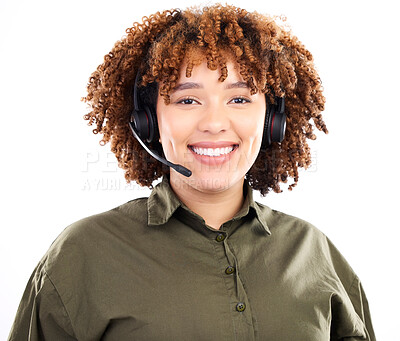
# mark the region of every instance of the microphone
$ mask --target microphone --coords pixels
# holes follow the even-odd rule
[[[129,122],[129,125],[131,129],[134,136],[146,151],[153,157],[162,163],[172,168],[181,174],[187,177],[189,177],[193,174],[190,170],[183,166],[178,164],[175,164],[158,155],[155,151],[148,148],[144,142],[139,136],[135,130],[134,123],[135,122]]]

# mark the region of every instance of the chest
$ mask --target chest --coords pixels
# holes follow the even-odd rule
[[[201,246],[202,250],[193,245],[192,253],[183,253],[178,249],[163,250],[160,254],[154,253],[137,255],[128,262],[118,259],[109,260],[103,267],[101,273],[95,269],[86,274],[91,287],[84,303],[90,306],[84,309],[95,313],[96,318],[85,322],[90,326],[81,326],[82,331],[86,328],[99,329],[94,332],[104,340],[220,340],[329,340],[331,317],[331,303],[330,298],[335,288],[320,275],[310,276],[306,268],[301,271],[287,271],[269,257],[268,253],[257,248],[243,250],[226,241]],[[92,278],[98,279],[95,285]]]

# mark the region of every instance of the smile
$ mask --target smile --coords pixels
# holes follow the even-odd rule
[[[232,152],[237,146],[238,145],[231,145],[233,146],[222,148],[202,148],[198,147],[190,146],[189,147],[192,151],[198,155],[200,155],[212,157],[217,157],[222,155],[226,155]]]
[[[232,145],[227,147],[213,148],[203,148],[191,146],[189,144],[188,148],[196,160],[202,164],[213,167],[220,166],[230,161],[235,154],[239,147],[239,145]]]

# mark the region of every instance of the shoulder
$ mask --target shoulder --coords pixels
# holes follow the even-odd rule
[[[267,206],[257,202],[262,216],[265,220],[271,233],[269,237],[270,243],[281,250],[280,255],[284,254],[292,258],[294,257],[306,259],[313,263],[317,262],[321,268],[340,278],[345,288],[349,289],[357,277],[355,273],[347,261],[329,238],[318,228],[308,221],[292,215],[272,209]]]
[[[324,233],[311,223],[298,217],[273,209],[263,204],[256,202],[258,208],[259,216],[267,225],[271,233],[271,238],[274,234],[277,237],[294,238],[307,237],[323,243],[327,239]]]
[[[83,297],[93,296],[95,301],[99,294],[99,290],[103,290],[105,286],[110,285],[107,281],[113,281],[113,274],[122,273],[134,260],[135,255],[134,251],[146,237],[147,223],[147,198],[138,198],[107,211],[83,218],[71,224],[64,229],[52,244],[41,260],[41,272],[46,274],[62,300],[70,312],[79,310],[79,300]]]
[[[64,270],[72,267],[71,271],[85,260],[95,262],[96,259],[102,259],[104,254],[113,254],[124,244],[133,244],[136,236],[144,233],[147,226],[147,198],[137,198],[107,211],[85,217],[69,225],[62,231],[49,248],[44,257],[46,272],[51,276],[55,274],[60,268]]]
[[[100,236],[110,230],[116,233],[124,233],[126,229],[131,230],[147,224],[147,198],[139,198],[130,201],[104,212],[85,217],[73,223],[66,227],[56,240],[59,243],[71,238],[81,239],[88,235],[92,237],[93,234]]]

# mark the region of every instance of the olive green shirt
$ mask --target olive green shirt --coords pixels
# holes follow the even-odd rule
[[[303,341],[346,340],[375,340],[367,301],[359,279],[345,260],[324,234],[307,222],[271,209],[253,200],[252,189],[246,181],[244,188],[245,201],[240,211],[217,230],[206,225],[204,220],[181,202],[170,187],[168,178],[164,177],[148,198],[135,199],[109,211],[82,219],[67,227],[54,242],[31,276],[18,310],[9,340],[25,341],[48,340],[52,341],[75,340],[197,341],[254,340]]]

